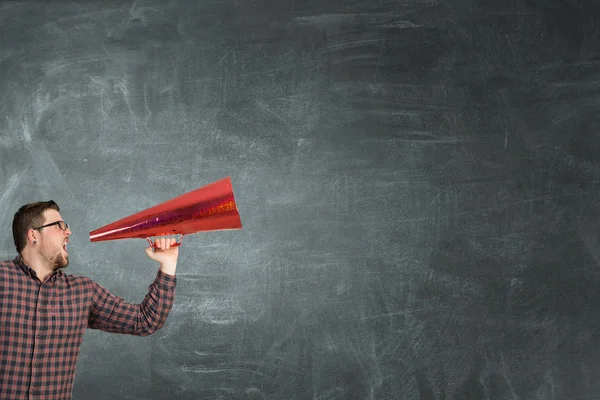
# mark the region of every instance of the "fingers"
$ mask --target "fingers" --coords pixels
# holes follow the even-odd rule
[[[175,238],[162,237],[158,237],[154,239],[154,244],[150,238],[147,239],[150,245],[145,250],[149,258],[160,263],[171,263],[177,260],[178,256],[178,246],[180,245]]]
[[[158,249],[162,249],[166,250],[170,249],[172,245],[176,243],[176,239],[174,238],[166,238],[162,237],[164,238],[159,238],[155,239],[155,241],[154,246]]]

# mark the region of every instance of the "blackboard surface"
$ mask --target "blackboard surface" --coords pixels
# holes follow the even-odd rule
[[[143,239],[89,243],[90,230],[230,175],[244,229],[186,236],[180,254],[176,303],[163,330],[144,338],[87,331],[77,371],[74,399],[307,399],[318,400],[399,399],[597,399],[600,395],[600,222],[599,218],[600,142],[600,3],[592,1],[424,1],[233,0],[229,1],[102,1],[2,1],[0,9],[0,222],[4,228],[0,248],[3,260],[15,257],[10,228],[14,212],[25,202],[54,199],[73,229],[69,273],[88,276],[129,301],[141,301],[157,269],[144,253]]]

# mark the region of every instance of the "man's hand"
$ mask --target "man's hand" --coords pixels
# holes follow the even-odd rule
[[[175,275],[175,271],[178,257],[178,253],[179,247],[171,247],[177,240],[173,238],[156,238],[154,242],[154,247],[148,246],[145,250],[149,258],[160,263],[160,269],[165,273],[171,275]]]

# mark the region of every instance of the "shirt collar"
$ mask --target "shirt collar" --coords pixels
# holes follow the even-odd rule
[[[16,256],[16,257],[13,261],[26,275],[34,278],[38,278],[37,273],[31,268],[27,265],[20,254]],[[63,270],[59,269],[53,272],[48,279],[49,280],[53,280],[57,277],[61,276],[63,272],[61,271]]]

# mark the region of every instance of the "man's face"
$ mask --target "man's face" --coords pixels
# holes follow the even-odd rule
[[[50,265],[51,265],[53,270],[66,267],[69,263],[67,250],[66,250],[68,239],[72,232],[68,228],[64,231],[57,225],[52,225],[38,230],[40,237],[40,253],[45,261]],[[43,224],[44,225],[63,220],[59,212],[50,208],[44,212],[45,220]]]

